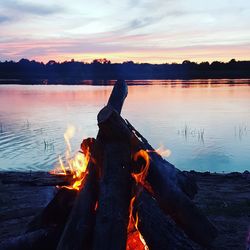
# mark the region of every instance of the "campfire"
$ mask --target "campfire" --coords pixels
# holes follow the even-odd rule
[[[66,157],[66,164],[59,158],[60,166],[51,172],[55,175],[65,175],[67,181],[64,186],[58,187],[58,191],[50,203],[29,224],[25,234],[5,244],[5,249],[47,249],[70,250],[74,249],[99,250],[139,250],[194,249],[194,245],[204,248],[209,247],[217,234],[217,230],[200,210],[196,206],[193,201],[198,189],[194,179],[189,175],[179,170],[161,157],[162,150],[155,150],[143,136],[125,119],[120,115],[124,101],[128,92],[126,81],[117,81],[106,106],[100,111],[97,117],[99,131],[96,138],[87,138],[82,141],[80,150],[74,158],[70,158],[71,147],[69,141],[75,131],[72,127],[67,130],[64,136],[67,146]],[[162,153],[170,154],[169,150]]]

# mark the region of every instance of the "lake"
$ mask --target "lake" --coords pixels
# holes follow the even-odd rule
[[[250,85],[248,80],[194,80],[190,81],[178,80],[150,80],[146,81],[129,81],[129,93],[124,105],[122,116],[127,119],[146,137],[153,147],[157,148],[163,145],[171,153],[166,159],[182,170],[190,170],[220,172],[225,172],[250,170]],[[77,151],[83,138],[96,136],[98,130],[96,117],[98,112],[106,103],[113,86],[105,86],[79,85],[75,86],[49,85],[0,85],[0,171],[14,170],[21,171],[50,170],[57,164],[59,155],[63,156],[66,148],[64,137],[64,133],[68,126],[72,125],[76,127],[75,136],[71,139],[72,154]]]

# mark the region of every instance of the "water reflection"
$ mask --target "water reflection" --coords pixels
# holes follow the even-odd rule
[[[243,171],[250,168],[250,143],[249,139],[250,125],[250,86],[245,84],[248,80],[235,80],[228,85],[224,79],[219,85],[217,80],[197,80],[187,81],[183,80],[141,81],[129,81],[129,94],[124,106],[123,114],[140,132],[146,136],[151,143],[156,148],[162,144],[172,152],[168,160],[181,169],[193,169],[201,171]],[[73,150],[77,151],[83,137],[95,136],[97,132],[96,116],[98,112],[106,103],[111,90],[112,86],[35,86],[1,85],[0,90],[0,170],[50,170],[57,161],[58,155],[62,155],[65,150],[63,134],[69,124],[74,124],[77,130],[72,142]]]

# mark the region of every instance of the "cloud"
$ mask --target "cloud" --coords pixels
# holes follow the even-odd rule
[[[94,57],[104,55],[111,59],[126,60],[131,57],[151,61],[162,61],[167,59],[171,61],[178,61],[186,59],[203,60],[222,59],[233,56],[239,59],[249,57],[249,46],[242,46],[250,40],[249,25],[250,2],[241,0],[228,4],[228,0],[212,0],[205,3],[195,0],[184,1],[180,0],[126,0],[122,1],[108,0],[94,0],[88,1],[76,0],[72,1],[62,0],[44,0],[39,2],[32,0],[2,0],[0,8],[0,23],[1,27],[0,48],[4,59],[24,57],[41,58],[45,60],[49,57],[57,56],[58,60],[63,60],[68,56],[77,56],[86,55]]]
[[[3,5],[2,3],[2,8],[8,9],[10,12],[11,13],[15,12],[19,12],[36,15],[42,16],[45,15],[49,15],[60,12],[64,9],[60,6],[55,4],[47,5],[35,3],[27,2],[16,0],[7,0],[9,1],[4,1]]]
[[[247,59],[246,51],[249,51],[250,47],[250,43],[242,44],[215,45],[175,46],[167,46],[163,47],[155,46],[147,46],[142,42],[149,37],[142,35],[121,35],[120,37],[116,37],[117,41],[113,42],[114,37],[110,34],[105,37],[94,37],[96,36],[76,39],[66,38],[35,40],[31,39],[28,41],[23,40],[13,41],[9,40],[0,42],[1,44],[0,54],[2,54],[2,58],[8,58],[18,60],[24,57],[46,62],[50,59],[55,59],[61,61],[68,59],[74,58],[77,60],[90,60],[101,57],[106,57],[114,62],[130,60],[145,62],[180,62],[185,59],[198,62],[203,61],[207,61],[222,60],[227,61],[234,57],[240,60]],[[132,39],[133,43],[130,42]]]
[[[10,18],[6,16],[1,16],[0,14],[0,24],[3,23],[7,22],[11,19]]]
[[[150,18],[143,18],[141,19],[133,19],[133,20],[129,22],[128,27],[129,30],[133,29],[137,29],[140,28],[145,27],[152,24],[151,20],[152,22],[152,19]]]

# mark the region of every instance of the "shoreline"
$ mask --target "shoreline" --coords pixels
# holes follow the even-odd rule
[[[80,85],[93,86],[113,86],[117,78],[112,79],[106,78],[108,79],[102,78],[82,78],[84,79],[79,78],[73,79],[75,78],[54,78],[42,77],[40,78],[12,78],[14,79],[8,78],[0,78],[0,85],[59,85],[66,85],[73,86],[77,85],[82,86]],[[185,83],[175,83],[178,84],[207,84],[209,83],[205,81],[212,81],[208,84],[217,84],[221,84],[221,81],[227,81],[222,84],[243,84],[250,85],[250,77],[232,77],[227,77],[171,77],[159,77],[154,78],[148,77],[128,78],[124,78],[128,83],[128,85],[153,85],[148,82],[153,81],[168,81],[172,84],[173,81],[189,81]],[[139,81],[147,82],[146,83],[141,84],[135,83]],[[234,82],[236,81],[243,81],[240,83]]]
[[[242,173],[236,172],[226,173],[213,173],[205,172],[183,171],[193,176],[196,179],[199,189],[198,193],[194,200],[195,204],[203,211],[217,228],[219,233],[218,237],[214,242],[211,249],[221,250],[226,249],[246,249],[248,236],[250,228],[250,171],[245,171]],[[55,185],[63,185],[67,184],[66,176],[60,176],[52,175],[47,172],[42,171],[38,172],[0,172],[0,241],[20,235],[23,231],[26,225],[35,215],[41,211],[52,198],[56,191]]]

